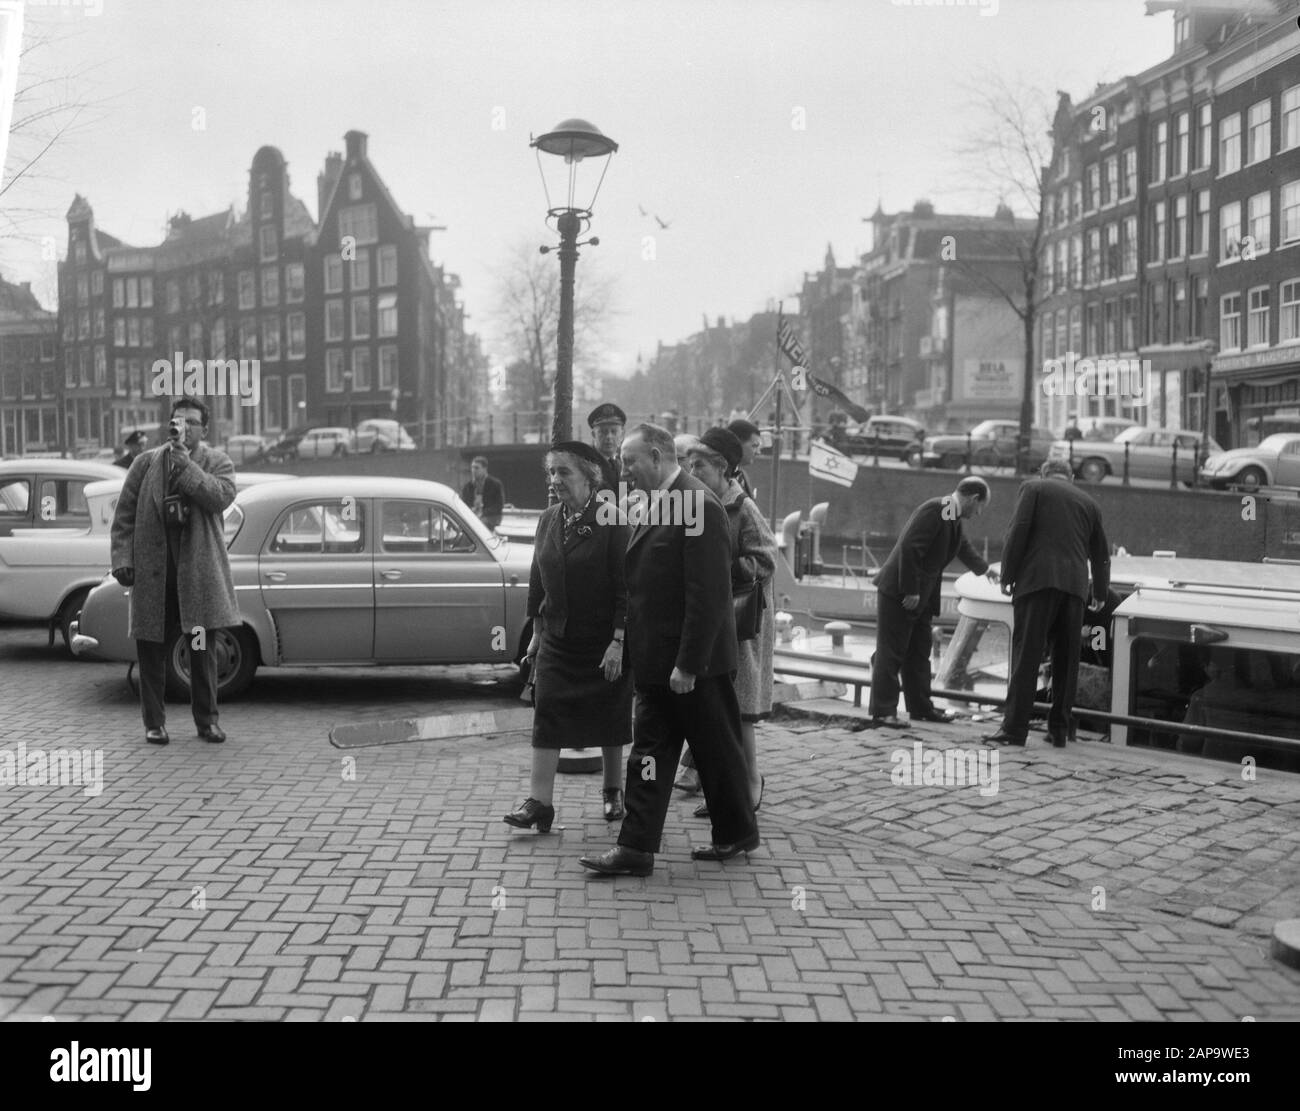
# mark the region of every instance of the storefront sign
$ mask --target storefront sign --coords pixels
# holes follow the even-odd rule
[[[968,358],[963,363],[962,386],[962,400],[1018,400],[1023,389],[1023,360],[1018,358],[994,358],[984,359]]]
[[[1213,368],[1215,373],[1220,373],[1280,365],[1300,361],[1300,349],[1293,347],[1280,347],[1260,351],[1229,355],[1220,355],[1214,361]]]

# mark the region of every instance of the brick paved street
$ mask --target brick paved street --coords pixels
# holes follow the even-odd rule
[[[68,662],[34,630],[0,630],[0,748],[102,747],[105,788],[96,798],[75,787],[0,787],[0,1013],[11,1019],[72,1019],[613,1018],[1242,1020],[1300,1018],[1300,974],[1268,958],[1272,921],[1300,914],[1300,778],[1262,771],[1260,783],[1241,783],[1237,768],[1084,743],[1060,753],[1041,741],[1000,757],[998,793],[982,797],[976,787],[896,786],[890,777],[894,749],[969,744],[987,725],[937,726],[885,736],[812,720],[790,719],[759,730],[767,788],[760,819],[765,845],[745,862],[692,863],[688,847],[709,835],[684,798],[674,804],[655,874],[647,879],[589,879],[576,857],[614,839],[599,813],[598,777],[560,777],[556,833],[513,833],[498,818],[526,794],[529,747],[524,733],[337,750],[327,740],[332,725],[474,706],[519,707],[514,690],[486,669],[260,673],[249,698],[222,708],[230,743],[211,747],[189,737],[187,706],[171,708],[172,745],[148,748],[120,666]]]

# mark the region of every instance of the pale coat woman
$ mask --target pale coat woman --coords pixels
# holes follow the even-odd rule
[[[190,459],[173,482],[175,491],[189,498],[196,508],[181,535],[177,571],[177,594],[182,629],[187,633],[199,627],[209,630],[239,626],[241,620],[226,551],[222,514],[235,498],[234,466],[226,454],[202,442],[193,449]],[[169,448],[166,444],[137,456],[128,472],[119,498],[111,533],[112,567],[134,569],[130,601],[130,637],[162,643],[165,639],[165,589],[167,562],[167,535],[162,506],[168,489]]]

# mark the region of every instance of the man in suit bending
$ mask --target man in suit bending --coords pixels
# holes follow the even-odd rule
[[[878,598],[876,646],[870,698],[871,726],[904,727],[896,715],[900,683],[911,721],[950,722],[955,716],[935,707],[931,699],[931,672],[932,620],[939,614],[942,571],[956,557],[971,570],[998,580],[964,535],[962,521],[978,517],[990,500],[990,487],[981,477],[969,476],[961,480],[953,493],[927,500],[915,510],[875,580]]]
[[[624,561],[628,600],[626,640],[635,691],[633,743],[627,766],[624,818],[616,847],[598,856],[581,858],[582,865],[603,875],[650,875],[661,838],[683,741],[691,745],[712,822],[713,843],[691,852],[694,859],[724,860],[758,847],[759,837],[749,792],[738,704],[733,685],[737,648],[731,593],[730,536],[725,511],[707,488],[678,465],[672,434],[657,425],[640,424],[632,430],[621,445],[622,477],[649,500],[639,509],[629,508],[629,524],[634,526]]]
[[[1044,647],[1051,646],[1052,704],[1048,719],[1048,736],[1055,747],[1064,747],[1073,729],[1071,706],[1075,698],[1085,602],[1093,613],[1104,606],[1109,586],[1109,547],[1096,501],[1074,487],[1072,469],[1066,460],[1047,460],[1040,469],[1041,477],[1024,482],[1003,546],[1001,573],[1003,593],[1012,595],[1014,616],[1011,671],[1003,723],[998,731],[985,739],[988,744],[1025,745]]]

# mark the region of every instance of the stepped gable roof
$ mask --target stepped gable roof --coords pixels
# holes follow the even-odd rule
[[[48,321],[55,315],[43,308],[27,284],[13,284],[0,277],[0,320],[9,323],[28,321]]]

